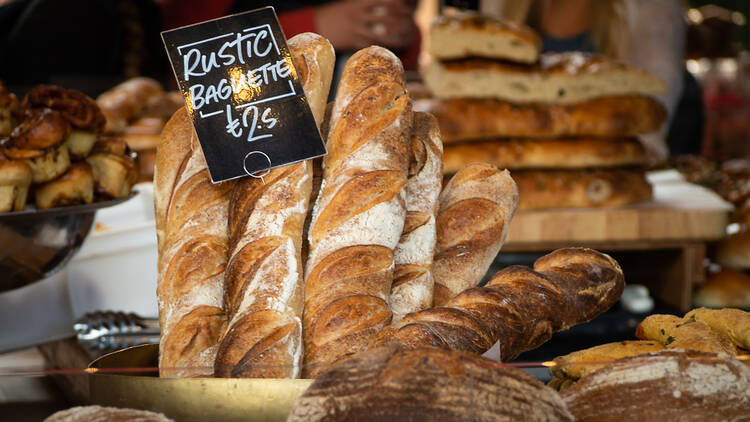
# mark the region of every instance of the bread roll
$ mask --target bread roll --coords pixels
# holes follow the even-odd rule
[[[516,65],[492,60],[471,59],[442,62],[434,60],[426,65],[422,75],[426,85],[435,97],[443,99],[454,98],[494,98],[520,103],[535,102],[557,104],[569,104],[606,96],[639,94],[646,95],[653,95],[665,92],[665,85],[661,80],[645,72],[611,60],[603,56],[577,52],[547,53],[541,55],[539,65],[532,67]]]
[[[518,190],[508,171],[501,171],[491,165],[483,163],[476,163],[466,167],[460,171],[448,182],[440,196],[437,220],[437,242],[433,266],[433,276],[435,280],[434,302],[439,307],[449,299],[469,288],[478,285],[502,246],[519,200]]]
[[[45,209],[73,205],[79,205],[92,203],[94,198],[94,179],[91,166],[85,162],[77,162],[72,165],[63,175],[56,179],[36,186],[34,190],[36,209]]]
[[[303,329],[307,376],[315,376],[327,365],[365,348],[371,337],[392,320],[389,299],[393,275],[393,253],[402,232],[406,213],[403,188],[407,180],[409,157],[409,138],[412,122],[411,103],[405,90],[403,68],[397,57],[387,50],[379,47],[370,47],[353,54],[344,68],[331,116],[321,190],[314,208],[309,234],[310,251],[305,274],[305,301]]]
[[[9,160],[0,154],[0,212],[3,213],[13,211],[22,211],[25,207],[26,202],[32,177],[32,172],[28,165],[22,162]]]
[[[601,422],[629,420],[646,422],[679,421],[747,421],[750,414],[750,369],[738,361],[722,355],[670,350],[647,356],[640,356],[623,359],[583,378],[561,395],[577,422]]]
[[[158,284],[157,291],[161,332],[159,361],[160,375],[166,377],[212,376],[217,346],[225,323],[223,277],[228,257],[228,236],[227,217],[230,193],[234,185],[232,181],[212,184],[197,136],[186,110],[179,109],[166,125],[158,146],[154,180],[155,217],[158,247]]]
[[[431,24],[430,33],[429,53],[434,57],[440,59],[455,59],[469,57],[479,57],[499,59],[525,63],[533,63],[537,61],[542,44],[538,35],[531,29],[525,26],[508,21],[501,21],[485,15],[470,12],[452,16],[440,16]]]
[[[473,354],[429,348],[400,352],[384,347],[363,352],[343,362],[318,378],[299,398],[286,421],[290,422],[305,421],[493,421],[573,421],[558,394],[519,369],[502,367],[491,361]]]
[[[750,269],[750,229],[746,228],[730,235],[719,242],[716,248],[716,261],[722,265],[729,268],[740,269]]]
[[[647,317],[636,327],[636,336],[640,339],[658,341],[667,348],[674,349],[682,349],[713,353],[724,353],[730,355],[737,355],[737,349],[728,337],[711,329],[708,325],[690,318],[680,318],[673,315],[655,314]]]
[[[106,118],[106,122],[105,131],[109,133],[122,133],[127,126],[129,121],[135,119],[151,99],[163,94],[163,89],[160,83],[150,78],[142,77],[137,77],[128,80],[101,94],[96,101]]]
[[[730,339],[735,346],[750,351],[750,312],[729,308],[717,310],[702,308],[698,308],[692,310],[685,315],[684,319],[687,321],[694,320],[706,324],[714,331]]]
[[[746,273],[742,271],[724,268],[717,272],[709,272],[706,277],[706,282],[699,286],[693,295],[693,304],[698,307],[719,308],[729,307],[736,308],[750,309],[750,276]]]
[[[517,183],[520,196],[519,210],[530,210],[558,208],[620,207],[646,201],[652,197],[652,188],[645,176],[644,171],[637,169],[617,169],[571,170],[526,170],[513,172],[513,179]]]
[[[643,146],[637,138],[612,139],[604,138],[570,138],[566,139],[505,139],[446,145],[444,155],[444,173],[453,174],[470,164],[476,162],[486,162],[503,169],[515,170],[524,169],[577,169],[594,167],[601,168],[624,166],[644,166],[646,162],[646,154]]]
[[[434,282],[431,270],[436,241],[436,230],[435,223],[438,197],[442,186],[442,144],[435,117],[425,113],[414,113],[414,125],[411,137],[411,160],[408,180],[405,187],[406,215],[404,229],[399,242],[394,251],[394,279],[391,290],[391,303],[394,323],[399,321],[405,314],[432,307]]]
[[[415,110],[430,112],[437,117],[445,144],[461,141],[491,139],[502,137],[547,138],[577,136],[614,137],[625,137],[657,131],[667,119],[666,108],[658,101],[646,95],[618,95],[597,98],[570,104],[512,103],[504,100],[459,98],[442,100],[435,99],[415,101]]]
[[[511,266],[497,273],[485,286],[468,289],[447,302],[443,307],[436,307],[410,314],[380,332],[372,342],[371,348],[391,343],[405,350],[428,346],[482,353],[499,341],[501,360],[506,361],[514,359],[522,352],[536,348],[551,338],[552,334],[590,320],[608,309],[618,301],[624,287],[624,276],[617,262],[607,255],[587,248],[563,248],[539,258],[532,269],[521,266]]]
[[[229,244],[230,258],[225,275],[225,299],[228,321],[227,331],[220,344],[215,365],[215,375],[220,377],[295,378],[301,374],[302,342],[302,287],[303,271],[301,255],[302,232],[312,189],[312,159],[272,169],[262,180],[248,177],[238,181],[232,191],[229,214],[230,240]],[[326,39],[316,34],[305,33],[288,40],[289,48],[308,102],[319,124],[324,110],[333,73],[335,54],[332,46]]]

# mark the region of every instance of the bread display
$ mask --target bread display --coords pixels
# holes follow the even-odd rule
[[[532,30],[526,26],[500,20],[481,14],[469,12],[453,16],[440,16],[430,26],[430,37],[429,52],[433,57],[443,60],[475,56],[509,60],[524,63],[533,63],[537,61],[542,45],[540,37]]]
[[[567,139],[505,139],[446,145],[444,155],[444,172],[451,175],[473,162],[486,162],[501,168],[512,170],[535,169],[558,169],[605,168],[629,166],[646,166],[646,155],[643,145],[635,138],[614,139],[600,138],[571,138]]]
[[[303,269],[301,251],[303,225],[308,209],[312,186],[312,160],[275,168],[263,179],[245,178],[237,181],[232,191],[229,204],[229,259],[225,274],[225,304],[228,324],[218,349],[214,374],[219,377],[296,378],[301,374],[302,352]],[[333,48],[327,40],[319,35],[307,33],[295,36],[287,42],[310,107],[319,124],[324,112],[334,68],[335,56]]]
[[[0,213],[15,211],[21,211],[24,209],[32,179],[32,172],[29,166],[25,163],[21,161],[12,161],[0,154]]]
[[[593,421],[600,422],[630,420],[645,421],[736,421],[747,420],[750,413],[750,368],[740,362],[725,355],[672,350],[667,350],[655,354],[622,359],[583,378],[562,393],[563,400],[576,420],[582,422]]]
[[[286,421],[391,421],[395,420],[484,421],[573,421],[573,417],[568,411],[557,393],[521,370],[499,366],[495,362],[470,353],[424,348],[408,351],[398,351],[385,347],[363,352],[339,364],[316,379],[297,401]]]
[[[168,422],[173,421],[162,414],[149,411],[123,408],[105,407],[94,405],[88,406],[79,406],[57,412],[45,419],[44,422]]]
[[[699,286],[693,294],[693,304],[698,307],[718,308],[729,307],[746,309],[750,309],[750,276],[745,272],[728,268],[722,268],[716,272],[708,272],[706,278],[706,282]]]
[[[440,196],[437,220],[437,241],[433,266],[433,276],[435,281],[434,300],[435,305],[440,306],[451,298],[465,290],[479,284],[502,246],[511,221],[519,202],[518,190],[508,171],[502,171],[491,165],[484,163],[475,163],[464,168],[453,177],[444,188]]]
[[[397,322],[406,314],[432,307],[434,282],[432,272],[433,255],[435,251],[436,239],[436,216],[439,196],[442,186],[442,144],[436,118],[426,113],[415,113],[411,141],[411,157],[408,180],[404,188],[406,214],[403,232],[394,252],[394,278],[391,289],[390,300],[393,316],[393,322]]]
[[[425,66],[423,76],[425,84],[436,97],[441,99],[454,98],[494,98],[519,103],[534,103],[571,104],[605,96],[638,94],[647,95],[662,94],[665,90],[665,85],[661,80],[645,72],[611,60],[603,56],[579,52],[543,53],[537,65],[531,67],[491,60],[475,58],[447,61],[434,60]]]
[[[85,162],[78,162],[71,165],[69,169],[60,177],[54,180],[39,185],[34,189],[35,198],[35,202],[37,209],[45,209],[64,206],[88,204],[94,201],[94,177],[91,166]]]
[[[415,110],[429,112],[437,117],[444,143],[490,139],[496,139],[500,137],[519,138],[586,137],[608,137],[619,138],[657,131],[667,119],[667,111],[661,103],[649,96],[631,94],[594,98],[586,101],[570,104],[516,103],[495,99],[479,99],[465,98],[420,100],[415,102]]]
[[[611,307],[619,298],[624,287],[624,276],[617,262],[607,255],[585,248],[564,248],[539,258],[532,269],[524,266],[510,266],[500,271],[483,287],[475,287],[464,291],[441,306],[410,314],[380,332],[372,342],[372,346],[392,344],[406,350],[428,346],[482,353],[486,352],[495,342],[500,341],[500,356],[503,361],[512,360],[524,351],[533,349],[544,343],[556,332],[590,320]]]
[[[157,293],[161,334],[159,361],[160,375],[164,377],[191,377],[212,375],[219,339],[224,330],[225,321],[224,302],[224,273],[228,257],[228,231],[227,222],[229,199],[234,183],[230,181],[217,184],[211,183],[206,163],[190,118],[184,108],[177,111],[164,128],[158,148],[155,171],[154,202],[158,252],[158,270]]]
[[[652,187],[646,179],[643,171],[630,169],[603,169],[601,170],[535,170],[513,171],[513,178],[517,185],[520,193],[519,210],[529,210],[551,208],[617,207],[633,204],[648,200],[652,195]]]
[[[327,144],[328,155],[324,158],[321,190],[314,207],[309,233],[310,250],[305,273],[305,295],[303,331],[307,376],[315,376],[327,365],[365,348],[371,337],[391,321],[392,315],[389,302],[394,267],[393,252],[402,233],[406,214],[403,188],[407,181],[409,161],[409,136],[412,124],[411,101],[405,91],[403,67],[397,57],[387,50],[379,47],[369,47],[354,54],[347,62],[340,81],[331,115]]]

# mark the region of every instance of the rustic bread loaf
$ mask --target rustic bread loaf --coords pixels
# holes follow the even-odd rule
[[[437,242],[433,266],[433,276],[435,280],[434,302],[438,307],[454,296],[471,287],[478,285],[502,246],[519,200],[518,190],[508,171],[501,171],[492,165],[484,163],[474,163],[462,169],[448,182],[440,196],[437,223]]]
[[[381,47],[370,47],[354,53],[344,68],[331,115],[327,144],[328,155],[324,158],[321,190],[314,207],[309,233],[310,250],[305,273],[305,294],[303,335],[307,376],[314,376],[327,365],[365,348],[372,336],[392,320],[389,300],[393,275],[393,253],[402,232],[406,213],[403,188],[407,181],[409,158],[409,136],[412,124],[412,111],[409,98],[404,88],[404,70],[396,55]]]
[[[502,21],[478,13],[469,12],[451,16],[440,16],[430,25],[429,52],[433,57],[440,59],[455,59],[469,57],[479,57],[510,60],[515,62],[530,63],[537,61],[541,48],[541,39],[531,28],[508,21]]]
[[[176,112],[166,125],[157,148],[154,182],[155,217],[158,247],[158,275],[157,292],[161,333],[159,361],[160,375],[168,377],[212,376],[218,342],[225,323],[223,278],[228,256],[228,237],[227,216],[230,194],[235,182],[211,183],[206,163],[195,131],[186,110],[182,108]]]
[[[563,404],[558,394],[519,369],[502,367],[495,362],[473,354],[429,348],[401,352],[385,347],[363,352],[339,364],[316,379],[297,401],[287,421],[417,421],[573,421],[572,417]]]
[[[572,104],[543,104],[537,103],[519,104],[501,100],[460,98],[450,99],[427,99],[415,101],[415,110],[428,112],[437,116],[444,144],[462,141],[490,139],[502,137],[543,138],[578,136],[611,137],[625,137],[657,131],[667,119],[666,108],[658,101],[651,97],[643,95],[618,95],[596,98]]]
[[[539,64],[535,66],[522,66],[493,60],[473,59],[456,60],[443,62],[434,60],[426,64],[422,72],[425,84],[435,97],[443,99],[454,98],[494,98],[520,103],[538,102],[556,104],[569,104],[606,96],[639,94],[644,95],[662,94],[666,88],[661,80],[645,72],[611,60],[603,56],[577,52],[547,53],[541,55]]]
[[[274,168],[262,180],[248,177],[237,181],[231,195],[229,213],[229,245],[230,257],[225,274],[225,304],[228,322],[227,331],[221,340],[215,364],[215,375],[220,377],[295,378],[301,374],[302,342],[302,287],[303,271],[301,254],[303,225],[307,214],[312,186],[312,159],[295,164]],[[323,115],[335,64],[335,54],[331,43],[317,34],[303,33],[288,40],[288,45],[306,97],[318,124]]]
[[[626,420],[644,422],[683,421],[744,421],[750,419],[750,368],[725,355],[669,350],[650,355],[626,358],[584,377],[562,394],[563,399],[577,422],[602,422]]]
[[[643,169],[615,169],[573,170],[525,170],[513,172],[513,179],[517,183],[520,195],[519,210],[529,210],[557,208],[618,207],[646,201],[652,197],[652,188],[646,178]]]
[[[433,302],[433,287],[432,264],[436,241],[436,229],[435,224],[438,197],[442,187],[442,144],[437,122],[433,116],[426,113],[415,113],[411,141],[411,158],[408,181],[405,187],[405,202],[407,212],[403,232],[394,252],[394,278],[390,296],[394,322],[398,321],[406,314],[431,307]]]
[[[444,153],[444,174],[453,174],[470,164],[476,162],[486,162],[503,169],[515,170],[530,169],[568,169],[605,168],[623,166],[644,166],[646,162],[646,155],[644,147],[637,138],[614,139],[610,138],[568,138],[564,139],[502,139],[446,145]]]
[[[411,349],[427,346],[484,353],[499,340],[501,360],[506,361],[514,359],[522,352],[536,348],[551,338],[552,334],[590,320],[611,307],[619,298],[624,287],[624,276],[617,262],[607,255],[587,248],[563,248],[537,259],[533,269],[521,266],[511,266],[497,273],[485,286],[468,289],[441,306],[410,314],[380,332],[372,342],[371,347],[392,343],[400,348]]]

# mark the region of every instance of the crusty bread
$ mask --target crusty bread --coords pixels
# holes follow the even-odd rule
[[[489,60],[471,59],[442,62],[434,60],[426,64],[423,73],[425,84],[436,98],[493,98],[522,103],[537,102],[557,104],[569,104],[606,96],[636,94],[651,95],[664,93],[666,87],[661,80],[645,72],[611,60],[602,56],[576,52],[567,53],[546,53],[541,55],[539,65],[530,67]]]
[[[719,332],[713,330],[707,325],[692,318],[681,318],[673,315],[661,314],[655,314],[647,317],[636,327],[636,336],[640,339],[658,341],[667,348],[674,349],[682,349],[713,353],[724,353],[730,355],[738,355],[737,350],[730,338]]]
[[[742,269],[750,269],[750,229],[746,228],[730,235],[719,242],[716,248],[716,261],[722,265],[729,268]]]
[[[719,308],[730,307],[737,308],[750,309],[750,276],[745,272],[728,268],[722,268],[716,272],[709,272],[706,276],[706,282],[700,285],[693,294],[693,304],[698,307]]]
[[[625,169],[604,169],[600,170],[530,170],[514,171],[512,177],[517,184],[520,194],[519,210],[530,210],[554,208],[618,207],[646,201],[652,197],[652,189],[644,174],[643,170]]]
[[[651,97],[643,95],[617,95],[597,98],[571,104],[520,104],[494,99],[480,99],[458,98],[441,100],[437,99],[421,100],[415,102],[415,110],[429,112],[435,115],[438,119],[443,139],[446,144],[459,141],[490,139],[501,137],[526,137],[524,138],[583,136],[612,137],[625,137],[657,131],[667,119],[666,108],[658,101]]]
[[[434,302],[438,307],[454,296],[471,287],[478,285],[502,246],[512,218],[518,205],[519,197],[518,190],[508,171],[502,171],[491,165],[484,163],[474,163],[461,170],[448,182],[440,196],[437,220],[437,242],[433,266],[433,276],[435,280]]]
[[[89,406],[80,406],[57,412],[45,419],[44,422],[169,422],[173,420],[159,413],[148,411],[125,408],[105,407],[94,405]]]
[[[333,369],[317,378],[297,401],[288,418],[287,422],[334,421],[487,421],[573,421],[558,394],[519,369],[502,367],[495,362],[473,354],[429,348],[401,352],[384,347],[363,352],[337,365]]]
[[[405,350],[428,346],[482,353],[500,341],[500,358],[505,361],[514,360],[521,352],[534,349],[550,339],[553,333],[567,329],[574,325],[589,321],[609,308],[618,301],[624,287],[624,275],[617,262],[608,255],[587,248],[563,248],[537,259],[533,269],[521,266],[511,266],[500,271],[483,287],[477,287],[466,290],[440,307],[436,307],[410,314],[380,332],[370,346],[393,344]]]
[[[328,154],[324,159],[322,187],[314,208],[309,233],[310,251],[306,267],[303,330],[307,376],[314,376],[327,365],[365,348],[371,337],[392,320],[389,300],[393,274],[393,253],[402,232],[406,213],[403,188],[407,180],[409,157],[409,138],[412,122],[411,103],[405,90],[403,67],[395,55],[382,47],[370,47],[354,53],[344,68],[331,115],[327,144]]]
[[[669,350],[650,355],[626,358],[584,377],[561,395],[578,422],[604,422],[629,420],[643,422],[683,421],[747,421],[750,414],[750,368],[724,355]]]
[[[302,288],[303,270],[301,254],[303,225],[307,214],[312,186],[312,159],[290,165],[274,168],[262,180],[248,177],[238,181],[232,191],[229,214],[230,258],[225,275],[225,303],[228,321],[228,327],[219,347],[215,364],[215,375],[223,377],[280,378],[296,378],[301,374],[303,293]],[[288,40],[288,45],[306,97],[318,124],[322,118],[334,69],[335,55],[332,44],[317,34],[303,33]]]
[[[572,138],[568,139],[502,139],[447,145],[444,152],[444,174],[453,174],[470,164],[476,162],[486,162],[498,167],[511,170],[530,169],[563,169],[602,168],[624,166],[644,166],[646,162],[646,154],[643,146],[637,138],[612,139],[604,138]]]
[[[415,113],[411,141],[411,160],[408,180],[405,187],[406,215],[403,233],[394,251],[394,278],[390,296],[394,322],[398,321],[406,314],[431,307],[433,302],[433,287],[432,264],[436,241],[436,228],[435,223],[439,196],[442,186],[442,144],[436,118],[426,113]]]
[[[212,184],[198,139],[187,111],[183,108],[176,112],[165,127],[158,145],[154,179],[154,197],[156,228],[158,247],[158,273],[157,292],[161,333],[159,361],[160,375],[166,377],[212,376],[216,352],[225,321],[223,297],[223,276],[228,256],[228,237],[227,218],[229,197],[234,182]]]
[[[429,53],[434,57],[440,59],[455,59],[475,56],[487,58],[502,59],[525,63],[533,63],[537,61],[541,48],[541,39],[532,29],[520,24],[507,21],[500,21],[489,16],[471,12],[450,16],[440,16],[431,24],[430,33]]]

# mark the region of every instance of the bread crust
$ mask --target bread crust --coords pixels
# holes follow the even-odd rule
[[[666,109],[662,104],[650,96],[633,94],[601,97],[571,104],[515,103],[494,99],[475,99],[465,98],[420,100],[415,102],[415,110],[430,112],[437,117],[444,143],[448,144],[452,142],[491,139],[502,137],[543,138],[588,136],[603,137],[625,137],[654,132],[660,129],[667,117]]]
[[[503,169],[515,170],[532,169],[576,169],[633,166],[646,166],[646,150],[637,138],[614,139],[602,138],[569,138],[567,139],[500,139],[488,141],[453,144],[445,147],[444,158],[444,174],[453,174],[470,164],[476,162],[486,162]]]

